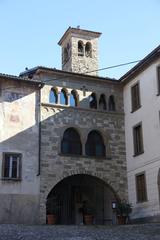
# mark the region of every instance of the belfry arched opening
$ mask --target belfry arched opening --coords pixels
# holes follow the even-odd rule
[[[94,224],[112,224],[114,220],[114,216],[115,214],[112,208],[113,203],[117,201],[117,196],[112,188],[103,181],[97,177],[95,177],[85,174],[76,174],[78,175],[73,175],[65,178],[58,183],[53,188],[49,193],[47,197],[46,211],[46,215],[55,210],[57,217],[56,224],[74,224],[79,225],[84,224],[84,204],[87,211],[91,212],[94,218],[93,220]]]

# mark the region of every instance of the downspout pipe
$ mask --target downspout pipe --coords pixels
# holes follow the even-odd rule
[[[38,96],[39,94],[38,107],[38,128],[39,134],[38,132],[39,137],[38,142],[38,167],[37,176],[40,176],[40,172],[41,168],[40,170],[41,158],[41,90],[44,85],[45,84],[40,84],[39,87],[38,94],[39,92]]]

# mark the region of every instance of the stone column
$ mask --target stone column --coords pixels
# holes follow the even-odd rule
[[[61,92],[58,92],[58,102],[56,103],[60,104],[60,96]]]
[[[67,93],[68,102],[67,106],[70,106],[70,93]]]

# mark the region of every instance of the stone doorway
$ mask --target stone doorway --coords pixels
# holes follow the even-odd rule
[[[116,197],[112,189],[108,186],[101,180],[99,178],[84,174],[78,174],[76,175],[70,176],[64,179],[57,184],[51,191],[48,195],[46,199],[54,199],[58,206],[57,217],[58,215],[57,224],[75,224],[79,225],[83,224],[83,216],[81,211],[82,205],[83,207],[84,202],[88,204],[93,211],[94,217],[94,224],[112,224],[114,221],[114,214],[112,208],[112,202],[116,202]]]

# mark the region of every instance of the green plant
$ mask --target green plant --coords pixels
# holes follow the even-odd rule
[[[59,206],[56,198],[55,197],[51,197],[47,199],[46,205],[46,209],[47,215],[50,214],[52,214],[57,215],[59,208]]]
[[[123,201],[119,201],[117,204],[116,209],[117,216],[124,216],[128,217],[129,215],[132,211],[132,205],[126,201],[124,199]]]

